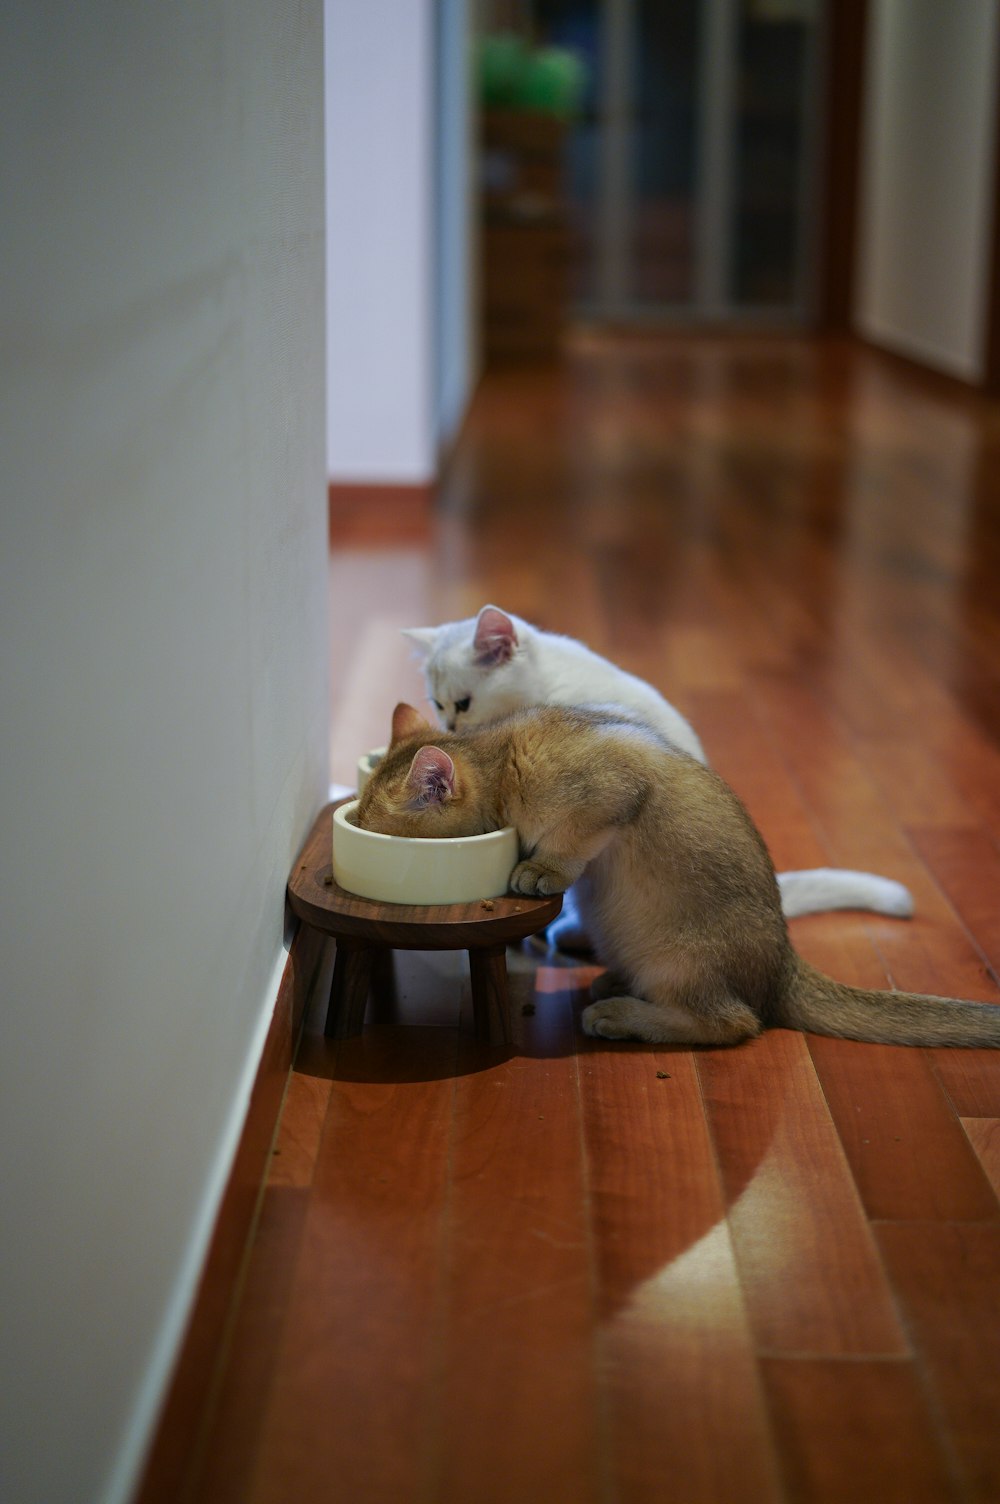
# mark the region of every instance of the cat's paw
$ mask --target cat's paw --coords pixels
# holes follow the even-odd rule
[[[528,859],[517,864],[511,876],[510,885],[514,892],[529,896],[550,896],[564,892],[569,884],[563,876],[544,865]]]
[[[592,1003],[582,1011],[581,1021],[584,1030],[589,1036],[615,1039],[636,1039],[644,1037],[637,1027],[635,999],[620,996],[603,1001]]]

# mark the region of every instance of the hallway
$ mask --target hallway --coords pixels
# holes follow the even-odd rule
[[[886,1048],[776,1031],[732,1051],[661,1050],[587,1040],[577,1023],[595,967],[522,953],[510,958],[518,1043],[510,1058],[473,1041],[467,982],[457,961],[416,953],[400,957],[398,1015],[370,1017],[360,1040],[327,1042],[320,1012],[307,1019],[198,1472],[186,1497],[207,1504],[653,1504],[993,1501],[1000,1495],[1000,1059],[988,1052]],[[687,717],[760,826],[779,870],[828,864],[868,868],[904,881],[917,901],[912,922],[841,913],[792,921],[793,942],[810,961],[844,981],[1000,1001],[1000,422],[997,406],[852,346],[763,338],[580,335],[560,369],[492,372],[481,387],[433,511],[404,535],[331,540],[331,780],[352,785],[358,754],[385,741],[394,702],[424,697],[420,674],[398,629],[472,615],[487,600],[576,638],[655,684]]]

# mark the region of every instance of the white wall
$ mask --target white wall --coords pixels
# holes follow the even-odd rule
[[[472,119],[468,97],[469,26],[466,0],[326,0],[328,363],[328,469],[331,480],[344,483],[425,484],[436,475],[439,446],[452,436],[463,416],[473,380],[472,237],[470,186]]]
[[[0,291],[0,603],[2,1016],[0,1046],[3,1350],[0,1378],[0,1497],[18,1504],[76,1504],[128,1493],[176,1347],[240,1123],[283,963],[283,894],[288,868],[324,793],[327,748],[321,0],[204,0],[196,6],[26,0],[5,8],[0,55],[0,151],[4,236]]]
[[[433,349],[434,0],[326,0],[327,173],[328,465],[332,480],[423,484],[433,477],[436,464]]]
[[[856,325],[869,339],[973,382],[983,376],[992,223],[999,4],[992,0],[878,0],[872,6],[869,56],[865,85],[864,167],[859,248]]]

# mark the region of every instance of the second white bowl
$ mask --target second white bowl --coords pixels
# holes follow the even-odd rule
[[[357,768],[357,791],[359,795],[363,792],[365,786],[375,767],[389,748],[384,746],[373,749],[359,758]]]

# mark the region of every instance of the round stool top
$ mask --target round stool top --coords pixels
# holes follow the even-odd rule
[[[328,804],[318,816],[289,878],[287,893],[291,909],[302,922],[327,933],[405,949],[457,949],[513,943],[548,926],[561,911],[562,895],[536,899],[516,894],[451,905],[406,905],[378,902],[350,894],[338,886],[332,877],[331,817],[334,804]]]

